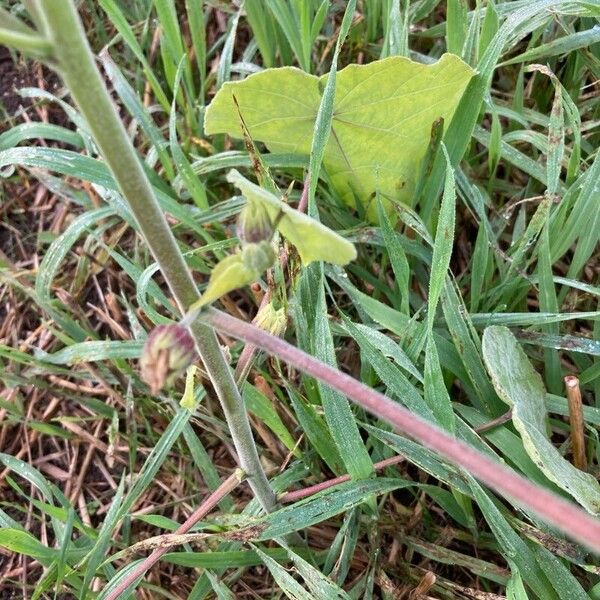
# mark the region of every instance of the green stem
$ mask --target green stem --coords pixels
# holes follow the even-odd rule
[[[11,30],[22,33],[26,34],[35,35],[36,33],[34,29],[32,29],[26,24],[7,10],[0,7],[0,23],[2,23],[4,29]]]
[[[26,32],[21,29],[4,28],[0,28],[0,44],[12,47],[22,52],[26,55],[36,58],[48,58],[51,54],[52,47],[49,41],[45,39],[37,33],[30,33]]]
[[[90,130],[124,197],[128,203],[151,250],[183,314],[199,297],[198,291],[143,169],[99,73],[72,0],[39,0],[37,5],[44,19],[48,37],[52,44],[57,67],[74,100],[88,123]],[[262,467],[257,452],[244,403],[212,329],[197,321],[190,326],[202,361],[221,402],[240,464],[257,499],[266,511],[271,511],[276,505],[276,498]]]

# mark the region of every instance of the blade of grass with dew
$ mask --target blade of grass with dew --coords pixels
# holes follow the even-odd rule
[[[418,538],[407,536],[406,541],[407,546],[428,559],[440,564],[453,565],[457,565],[464,568],[468,571],[477,576],[505,586],[508,580],[505,569],[498,565],[457,552],[444,547],[443,546],[422,541]]]
[[[587,230],[587,225],[592,221],[597,220],[600,210],[597,200],[598,192],[598,181],[600,177],[600,153],[596,153],[594,160],[588,169],[572,184],[558,209],[551,214],[550,221],[550,237],[553,263],[563,256],[581,234]],[[586,255],[589,243],[593,248],[597,242],[599,234],[591,230],[591,235],[583,238]],[[578,273],[572,272],[567,277],[575,278]],[[570,209],[570,212],[565,220],[564,213]]]
[[[427,307],[427,339],[431,338],[436,311],[448,272],[453,246],[455,225],[456,197],[454,175],[446,149],[442,141],[441,147],[446,161],[446,172],[444,189],[434,241],[432,258]]]
[[[512,528],[487,492],[469,476],[472,492],[483,515],[488,525],[492,531],[502,552],[510,566],[512,572],[522,576],[528,585],[539,598],[554,600],[560,599],[538,564],[534,554],[527,545]]]
[[[303,38],[304,32],[301,24],[302,16],[296,11],[308,8],[308,2],[298,3],[289,3],[282,0],[272,0],[267,3],[268,8],[278,24],[295,56],[299,64],[301,69],[307,73],[311,71],[310,56],[310,47],[305,43]]]
[[[205,17],[202,5],[192,0],[185,0],[185,6],[188,22],[194,55],[199,76],[199,90],[195,99],[202,106],[205,100],[206,73],[207,59],[206,36]]]
[[[192,568],[221,569],[261,565],[261,561],[257,554],[252,550],[234,550],[222,552],[220,551],[208,552],[210,551],[200,552],[171,552],[164,555],[163,559],[164,561],[175,565]],[[288,556],[286,549],[282,548],[262,548],[264,553],[280,563],[286,563]],[[307,556],[306,549],[299,548],[295,550],[301,555]]]
[[[285,507],[258,519],[250,527],[248,532],[254,541],[264,541],[280,538],[292,532],[306,528],[349,510],[364,503],[365,499],[372,495],[381,495],[394,490],[412,486],[413,482],[400,479],[384,478],[377,478],[343,483],[330,489]],[[245,533],[243,528],[240,533]]]
[[[160,104],[165,112],[169,111],[170,105],[169,101],[158,80],[152,68],[148,62],[125,16],[117,3],[113,0],[99,0],[100,5],[125,42],[142,66],[144,74],[148,81],[157,100]]]
[[[600,356],[600,340],[591,339],[586,337],[569,335],[556,335],[519,330],[514,331],[515,337],[525,344],[531,344],[546,348],[550,348],[559,349],[571,352],[586,354],[593,356]]]
[[[477,235],[471,263],[471,273],[469,303],[469,308],[471,313],[475,313],[478,311],[483,291],[487,286],[485,287],[490,269],[491,255],[490,257],[489,239],[486,227],[480,225]]]
[[[460,57],[468,64],[472,66],[477,65],[478,55],[478,45],[482,19],[482,11],[479,5],[477,9],[471,12],[470,17],[467,13],[467,22],[468,26]]]
[[[292,408],[299,423],[303,431],[314,449],[334,473],[340,474],[345,472],[344,465],[338,449],[326,424],[310,402],[305,402],[297,391],[288,386],[288,391]]]
[[[559,598],[563,598],[568,589],[568,598],[574,600],[589,600],[590,596],[586,593],[580,583],[572,574],[563,562],[542,545],[536,545],[534,552],[539,565],[554,588]]]
[[[592,514],[600,514],[600,486],[594,477],[575,468],[563,457],[546,436],[546,422],[545,391],[540,377],[530,364],[523,350],[508,329],[503,327],[488,327],[484,333],[483,340],[483,356],[497,392],[500,396],[512,409],[512,420],[515,427],[520,434],[527,452],[548,478],[571,495]]]
[[[470,315],[470,319],[473,325],[478,328],[482,328],[493,325],[504,325],[508,327],[524,326],[539,327],[549,323],[557,323],[575,320],[587,320],[596,321],[600,319],[600,311],[593,311],[589,312],[551,313],[544,312],[532,313],[475,313]]]
[[[395,433],[365,424],[364,426],[367,431],[377,439],[391,448],[395,452],[407,458],[407,460],[416,465],[421,469],[452,488],[466,495],[470,495],[471,492],[460,471],[454,467],[446,463],[441,459],[432,451],[407,438],[401,436]]]
[[[287,569],[283,567],[276,561],[257,547],[253,546],[254,552],[258,555],[273,577],[279,588],[289,600],[313,600],[314,596],[307,591],[293,576],[289,574]]]
[[[176,83],[178,65],[183,62],[183,78],[185,82],[185,89],[188,100],[195,98],[191,66],[184,47],[182,35],[177,16],[176,6],[174,0],[154,0],[154,5],[161,30],[161,37],[160,50],[163,61],[163,66],[174,97],[181,95],[180,106],[185,110],[183,91],[181,93]]]
[[[167,142],[155,124],[147,109],[140,100],[137,94],[128,82],[106,50],[100,56],[104,69],[108,76],[113,86],[116,93],[123,104],[139,124],[151,143],[158,155],[168,180],[172,182],[175,176],[173,165],[166,149]]]
[[[434,415],[437,422],[444,428],[452,432],[455,432],[455,417],[450,397],[445,384],[435,341],[432,335],[428,335],[425,353],[424,380],[424,398]]]
[[[405,315],[410,316],[409,292],[410,270],[406,255],[401,245],[398,240],[396,232],[393,229],[388,216],[382,204],[378,198],[378,214],[380,226],[382,231],[385,245],[389,255],[398,291],[401,301],[401,310]]]
[[[321,598],[345,600],[351,600],[349,595],[320,571],[291,549],[288,548],[288,555],[295,569],[303,579],[307,587],[315,598]]]
[[[380,58],[397,55],[409,57],[408,41],[409,27],[409,2],[406,0],[401,1],[393,1],[389,3],[389,12],[386,21],[386,30]]]
[[[547,176],[546,171],[539,163],[532,159],[525,153],[516,148],[503,139],[500,142],[500,148],[499,153],[501,158],[523,171],[541,183],[547,185]],[[476,125],[473,132],[473,137],[480,143],[490,151],[495,143],[491,133]]]
[[[73,507],[69,507],[67,519],[65,523],[63,534],[59,542],[59,551],[56,560],[56,568],[55,589],[61,590],[65,574],[70,568],[67,562],[67,552],[71,545],[71,538],[73,531],[73,524],[75,517],[75,512]]]
[[[204,157],[193,162],[192,167],[197,175],[206,175],[217,171],[243,167],[249,168],[253,166],[251,158],[247,152],[227,151],[217,155]],[[261,157],[266,166],[270,168],[296,169],[303,169],[308,167],[308,159],[306,156],[291,154],[269,153]]]
[[[90,584],[95,576],[98,568],[105,559],[107,553],[113,541],[112,537],[118,525],[118,519],[119,511],[123,498],[125,482],[125,478],[122,477],[116,490],[112,501],[100,528],[94,546],[87,556],[84,562],[85,566],[85,574],[79,594],[79,599],[84,600],[87,596]]]
[[[216,86],[218,90],[224,83],[230,79],[232,58],[233,56],[233,49],[237,33],[238,24],[243,6],[243,2],[239,9],[235,13],[234,17],[229,20],[227,37],[226,37],[219,63],[217,73]]]
[[[179,437],[189,420],[191,416],[189,411],[179,409],[148,456],[136,478],[133,484],[126,495],[118,512],[118,521],[124,517],[147,487],[152,483],[156,474],[162,465],[169,452]]]
[[[0,461],[6,467],[27,481],[40,492],[50,507],[55,507],[54,498],[52,487],[49,483],[37,469],[16,457],[4,453],[0,453]],[[59,539],[63,528],[62,523],[54,516],[50,514],[50,519],[55,536]]]
[[[385,358],[379,349],[375,347],[345,315],[341,313],[344,324],[349,333],[358,345],[364,362],[372,367],[387,387],[388,393],[416,414],[431,422],[435,422],[436,420],[432,411],[416,388],[402,372],[398,367]]]
[[[209,207],[207,197],[206,190],[202,182],[195,174],[177,139],[177,112],[174,98],[169,117],[169,145],[177,170],[178,174],[191,196],[194,202],[199,209],[206,211]],[[184,67],[187,64],[184,56],[179,63],[175,77],[174,85],[176,90],[179,90]],[[211,236],[205,231],[204,238],[206,242],[212,241]]]
[[[221,483],[220,477],[212,460],[198,436],[189,422],[184,427],[182,432],[186,444],[190,452],[192,458],[201,475],[204,482],[209,490],[213,491],[217,489]],[[233,508],[233,501],[228,495],[219,501],[219,506],[225,513],[230,512]]]
[[[446,30],[446,45],[448,52],[461,56],[464,44],[467,37],[467,33],[468,23],[467,19],[468,7],[466,0],[447,0]]]
[[[464,368],[472,384],[477,396],[474,402],[478,408],[491,416],[496,416],[502,412],[501,404],[490,382],[481,358],[481,349],[479,340],[470,320],[467,310],[453,282],[447,279],[442,300],[442,306],[447,326]]]
[[[250,412],[258,418],[276,435],[279,440],[289,451],[294,453],[298,459],[302,453],[296,449],[296,442],[284,424],[279,415],[268,399],[255,387],[246,382],[243,387],[243,396]]]
[[[139,559],[130,562],[123,567],[112,576],[103,588],[99,595],[97,596],[96,600],[104,600],[120,583],[124,579],[128,576],[130,572],[134,571],[139,564],[143,561],[143,559]],[[143,578],[142,574],[138,579],[129,586],[124,594],[125,598],[128,598],[133,591],[139,584]]]
[[[102,341],[94,341],[75,343],[51,354],[41,351],[36,352],[36,358],[41,361],[58,365],[71,365],[83,362],[97,362],[110,359],[131,358],[138,358],[141,354],[143,343],[141,340],[125,341],[116,341],[112,340]]]
[[[45,123],[30,122],[17,125],[0,134],[0,151],[8,149],[16,146],[22,142],[28,140],[43,139],[60,142],[79,148],[83,147],[83,141],[80,134],[61,126]]]
[[[40,560],[46,561],[55,559],[58,551],[45,545],[40,542],[32,535],[19,529],[4,528],[0,530],[0,546],[9,551]]]
[[[249,1],[245,6],[246,16],[248,22],[251,28],[262,58],[263,64],[265,68],[271,68],[275,66],[275,59],[277,51],[277,39],[275,35],[274,28],[273,17],[268,5],[265,0]]]
[[[215,593],[218,600],[236,600],[232,593],[218,577],[209,570],[205,570],[204,574],[207,576]]]
[[[359,323],[352,322],[352,328],[357,329],[370,344],[388,358],[393,359],[397,366],[413,377],[422,384],[423,376],[401,347],[391,338],[375,328]],[[349,335],[348,328],[342,324],[340,329],[345,330]],[[345,317],[344,322],[346,321],[347,317]]]
[[[529,49],[522,53],[501,63],[502,66],[525,62],[539,61],[541,59],[547,59],[555,56],[568,54],[574,50],[581,48],[586,48],[600,41],[600,27],[597,24],[593,27],[582,31],[578,31]]]
[[[323,574],[335,580],[339,586],[343,584],[350,569],[351,558],[355,551],[359,535],[359,521],[361,512],[359,507],[346,512],[344,520],[328,550],[323,568]]]
[[[343,396],[320,383],[315,382],[323,405],[325,419],[340,456],[348,472],[353,478],[360,479],[367,477],[372,473],[372,463],[359,432],[354,415],[347,399]],[[328,321],[323,282],[322,265],[307,268],[302,277],[302,283],[298,291],[299,306],[307,306],[312,303],[312,318],[306,318],[309,347],[312,354],[331,365],[336,365],[335,348]]]
[[[550,255],[549,225],[547,221],[541,233],[538,255],[537,270],[539,278],[539,306],[541,311],[559,313],[559,308],[556,292],[552,278],[553,273]],[[562,372],[559,353],[551,349],[544,349],[545,379],[550,392],[555,393],[562,391],[563,384],[561,376]],[[559,332],[558,324],[546,324],[543,329],[547,334],[556,336]]]

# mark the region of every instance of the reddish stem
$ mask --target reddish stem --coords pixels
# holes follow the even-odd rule
[[[350,480],[351,478],[349,474],[345,474],[311,486],[294,491],[284,493],[279,497],[279,501],[283,503],[288,503],[302,499],[339,484]],[[407,459],[403,456],[398,455],[373,464],[373,468],[376,470],[380,470],[389,466],[402,462]]]
[[[244,477],[241,469],[237,469],[214,491],[203,502],[174,533],[178,535],[186,533],[199,521],[219,503],[223,498],[234,490]],[[147,571],[168,551],[169,547],[157,548],[122,580],[106,597],[104,600],[118,600],[123,593],[140,577]]]
[[[250,324],[211,308],[200,314],[203,319],[215,328],[247,343],[251,343],[274,355],[307,374],[322,381],[371,413],[396,427],[398,431],[412,438],[465,470],[503,496],[507,496],[523,507],[530,510],[565,534],[594,551],[600,554],[600,521],[569,502],[541,487],[533,484],[521,475],[483,454],[430,423],[415,415],[396,402],[345,374],[316,359],[281,339],[267,333]]]
[[[310,186],[310,175],[307,175],[305,179],[303,189],[300,200],[298,205],[297,210],[301,212],[305,212],[307,208],[308,202],[308,194]]]
[[[246,344],[243,349],[239,357],[234,376],[237,385],[241,388],[251,368],[256,349],[252,344]],[[263,296],[257,313],[270,302],[271,296],[271,291],[269,289]]]

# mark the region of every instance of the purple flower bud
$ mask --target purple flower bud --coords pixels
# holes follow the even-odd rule
[[[269,241],[273,238],[274,229],[272,221],[265,207],[259,202],[248,201],[239,214],[237,225],[237,233],[239,238],[243,245],[246,244],[258,243],[264,241]]]
[[[141,375],[142,379],[150,386],[152,394],[156,394],[164,387],[170,387],[194,360],[196,354],[194,340],[186,328],[180,325],[170,324],[168,325],[160,325],[150,332],[145,343],[140,361]]]

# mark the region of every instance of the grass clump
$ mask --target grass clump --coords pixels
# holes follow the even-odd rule
[[[314,1],[233,3],[105,0],[79,4],[86,35],[99,58],[146,177],[201,293],[215,265],[236,251],[235,220],[245,203],[226,180],[232,167],[275,191],[354,243],[359,256],[344,269],[324,263],[303,266],[293,246],[283,245],[280,259],[256,284],[229,292],[218,301],[228,314],[250,321],[269,302],[278,315],[278,333],[318,359],[343,370],[541,486],[595,512],[599,441],[598,243],[600,232],[598,130],[599,9],[590,1],[436,2],[356,2],[356,6]],[[7,53],[32,83],[17,96],[8,88],[0,151],[2,186],[0,377],[2,383],[0,544],[1,592],[19,597],[107,598],[150,551],[163,554],[139,584],[140,597],[398,598],[425,594],[438,598],[598,598],[598,558],[507,498],[493,494],[431,450],[400,435],[329,387],[224,335],[220,340],[235,372],[269,483],[283,505],[267,515],[239,477],[233,439],[210,360],[155,397],[139,377],[138,360],[148,331],[181,318],[167,285],[169,265],[160,270],[142,237],[136,216],[98,148],[93,119],[85,119],[46,68]],[[344,86],[343,67],[398,56],[430,64],[449,50],[474,71],[452,115],[420,141],[423,155],[401,202],[390,192],[350,202],[331,172],[336,86]],[[303,151],[285,146],[286,127],[274,143],[257,132],[249,106],[239,102],[247,139],[239,130],[206,134],[204,117],[210,100],[260,69],[294,65],[323,79]],[[0,40],[44,59],[48,48],[34,36],[44,2],[2,3]],[[576,375],[583,406],[567,396],[563,377]],[[569,465],[575,439],[588,464]],[[498,348],[518,343],[521,350],[498,357]],[[378,148],[376,168],[387,158]]]

